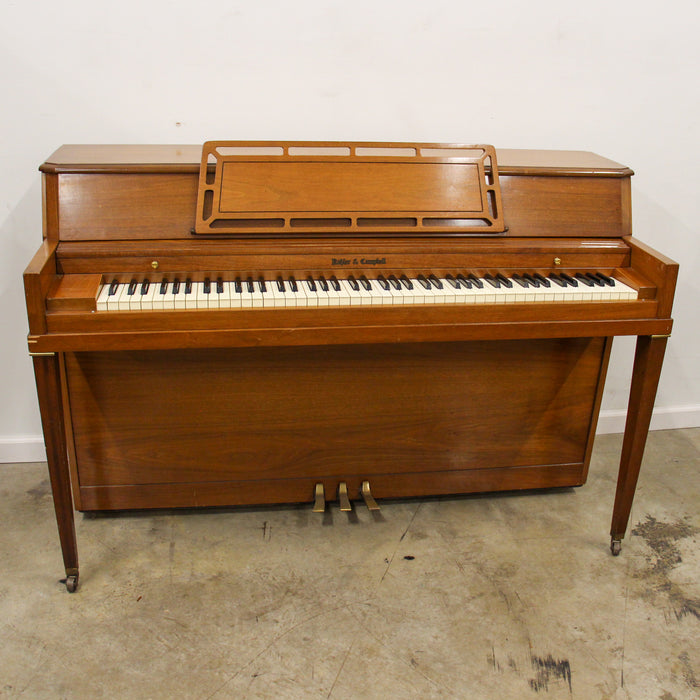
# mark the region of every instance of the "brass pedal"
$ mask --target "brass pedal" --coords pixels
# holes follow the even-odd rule
[[[315,486],[315,497],[313,509],[313,512],[318,513],[324,513],[326,505],[325,501],[324,484],[319,482]]]
[[[369,481],[363,481],[361,487],[361,494],[364,500],[367,507],[370,511],[380,511],[380,508],[373,496],[372,497]]]
[[[341,512],[348,512],[352,511],[352,507],[348,495],[347,485],[346,482],[340,482],[338,486],[338,497],[340,505]]]

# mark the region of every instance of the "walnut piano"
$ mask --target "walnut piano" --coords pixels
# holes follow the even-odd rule
[[[638,335],[628,415],[611,530],[611,549],[617,555],[626,529],[671,321],[677,265],[631,237],[630,169],[590,153],[500,150],[489,147],[436,144],[275,142],[213,142],[198,146],[64,146],[43,165],[44,241],[25,273],[29,334],[68,590],[78,586],[78,562],[73,511],[237,505],[310,501],[322,511],[326,500],[363,498],[371,508],[384,498],[582,485],[586,479],[612,339],[616,335]]]

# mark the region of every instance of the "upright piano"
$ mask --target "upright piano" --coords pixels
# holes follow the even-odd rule
[[[309,502],[319,512],[336,499],[346,511],[355,500],[376,509],[382,499],[583,485],[586,479],[613,336],[637,336],[629,406],[611,528],[611,551],[618,554],[626,530],[668,336],[678,265],[632,237],[630,168],[587,152],[504,150],[463,144],[221,141],[197,146],[63,146],[43,164],[43,242],[24,274],[29,327],[28,346],[33,360],[54,502],[69,592],[79,585],[74,512]]]

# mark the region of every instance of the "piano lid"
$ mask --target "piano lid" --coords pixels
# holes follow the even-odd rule
[[[39,169],[46,173],[133,172],[199,172],[202,150],[202,145],[90,144],[68,144],[58,148]],[[633,174],[629,168],[617,162],[588,151],[513,149],[496,148],[499,175],[585,176],[590,175],[609,177],[626,177]]]

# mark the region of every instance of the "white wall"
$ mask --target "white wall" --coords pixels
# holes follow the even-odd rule
[[[4,341],[0,345],[0,462],[41,457],[40,425],[25,337],[27,330],[20,274],[42,238],[39,164],[61,143],[200,143],[207,139],[321,139],[486,142],[505,148],[562,148],[594,151],[632,167],[635,235],[681,262],[674,327],[658,397],[657,426],[700,425],[700,334],[696,306],[700,282],[699,179],[698,4],[690,0],[644,3],[633,0],[594,0],[573,4],[544,0],[473,3],[456,0],[384,2],[380,0],[270,2],[209,0],[203,3],[159,0],[112,2],[4,1],[0,11],[0,305]],[[601,428],[621,429],[620,415],[626,404],[632,343],[616,340]]]

